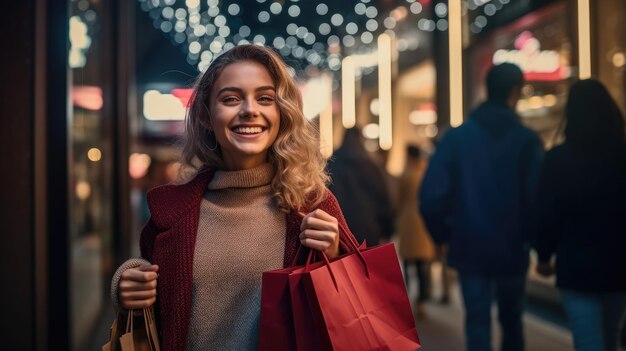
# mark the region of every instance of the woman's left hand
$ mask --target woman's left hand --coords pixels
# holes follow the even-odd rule
[[[336,258],[339,254],[339,239],[338,222],[336,218],[321,209],[317,209],[305,215],[301,225],[300,241],[302,245],[313,249],[325,252],[329,259]]]

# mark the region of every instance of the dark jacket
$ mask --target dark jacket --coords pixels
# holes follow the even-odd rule
[[[556,266],[557,286],[564,288],[584,292],[626,292],[626,145],[612,147],[601,152],[577,150],[567,143],[553,149],[548,153],[541,173],[537,207],[539,222],[536,248],[541,262],[548,262],[552,255],[556,253]]]
[[[389,238],[394,232],[393,204],[391,200],[387,183],[382,170],[371,158],[357,140],[346,138],[343,145],[333,155],[328,164],[328,171],[332,179],[329,189],[337,198],[350,228],[360,242],[366,240],[368,246],[377,245],[381,238]]]
[[[528,229],[526,228],[543,154],[542,144],[535,133],[521,125],[516,114],[505,106],[487,102],[477,108],[462,126],[448,131],[439,144],[427,171],[420,193],[421,211],[428,228],[435,242],[449,244],[448,263],[462,273],[488,275],[512,275],[525,274],[528,262]]]
[[[213,171],[202,171],[188,183],[180,185],[167,185],[156,188],[147,193],[151,217],[142,232],[140,241],[141,253],[143,258],[159,266],[158,296],[157,303],[163,350],[184,350],[186,346],[192,298],[193,266],[194,250],[199,218],[201,200],[213,175]],[[284,268],[294,260],[299,244],[301,217],[294,211],[286,215],[286,228],[284,262]],[[327,198],[317,207],[336,217],[339,222],[346,223],[334,196],[328,192]],[[342,234],[340,247],[343,252],[349,251],[348,238]],[[308,213],[313,208],[304,210]]]

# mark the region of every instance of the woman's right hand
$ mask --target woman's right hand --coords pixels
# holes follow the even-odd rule
[[[137,268],[132,268],[123,272],[119,284],[119,299],[121,307],[128,310],[133,309],[139,309],[146,308],[154,304],[156,300],[157,289],[158,265],[153,265],[145,264]]]

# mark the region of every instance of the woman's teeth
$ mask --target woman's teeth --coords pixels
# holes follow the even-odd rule
[[[264,130],[263,129],[262,127],[237,127],[232,130],[236,133],[243,134],[255,134],[260,133]]]

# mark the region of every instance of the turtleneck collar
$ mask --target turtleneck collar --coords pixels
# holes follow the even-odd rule
[[[270,184],[275,174],[274,168],[270,163],[266,163],[254,168],[244,170],[230,171],[216,170],[214,175],[208,185],[208,190],[216,190],[230,188],[250,188],[262,186]]]

